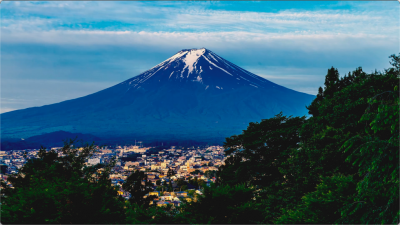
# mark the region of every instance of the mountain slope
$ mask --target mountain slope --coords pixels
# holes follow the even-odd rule
[[[72,132],[87,133],[103,138],[115,138],[120,137],[152,140],[163,139],[182,139],[203,140],[226,137],[239,133],[247,127],[248,123],[271,117],[283,110],[284,115],[307,115],[306,106],[313,100],[314,96],[294,91],[276,84],[249,72],[227,61],[209,50],[203,48],[183,50],[147,71],[112,87],[87,96],[50,105],[8,112],[1,115],[2,129],[2,137],[13,138],[25,138],[36,135],[61,130]]]
[[[33,136],[26,139],[12,140],[1,140],[1,150],[14,150],[33,149],[37,149],[42,147],[40,146],[49,147],[60,146],[64,146],[64,141],[68,141],[71,139],[76,139],[75,146],[80,146],[86,144],[86,143],[90,144],[95,141],[97,145],[101,140],[100,138],[94,136],[89,134],[73,133],[62,131],[54,131],[56,132],[47,133],[40,135]]]

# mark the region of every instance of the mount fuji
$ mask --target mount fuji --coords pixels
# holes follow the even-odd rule
[[[308,112],[305,106],[310,104],[315,96],[295,91],[269,81],[246,70],[224,59],[208,49],[184,49],[157,65],[141,74],[109,88],[83,97],[54,104],[8,112],[1,114],[2,138],[28,138],[32,136],[63,130],[69,132],[90,134],[106,139],[146,140],[150,141],[161,140],[221,140],[232,135],[241,133],[247,127],[249,122],[255,122],[272,117],[282,111],[284,115],[304,116]]]

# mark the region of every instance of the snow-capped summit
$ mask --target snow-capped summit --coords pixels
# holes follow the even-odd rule
[[[75,133],[91,134],[100,138],[111,140],[131,140],[138,139],[151,141],[170,140],[223,141],[227,137],[241,133],[247,126],[249,122],[255,122],[272,117],[282,111],[286,115],[303,116],[309,111],[304,107],[312,102],[314,96],[294,91],[271,82],[248,71],[224,59],[206,48],[198,49],[183,49],[159,64],[137,76],[111,87],[90,95],[50,105],[9,112],[1,114],[1,138],[24,138],[60,130]]]
[[[184,82],[198,82],[202,84],[205,89],[217,89],[221,90],[234,89],[243,86],[248,86],[254,88],[273,88],[274,86],[278,87],[278,85],[271,85],[272,83],[224,59],[213,52],[205,48],[198,49],[184,49],[176,53],[176,54],[145,72],[125,82],[130,84],[129,90],[131,88],[137,89],[142,88],[147,84],[154,85],[153,82],[166,82],[177,81],[181,83]]]

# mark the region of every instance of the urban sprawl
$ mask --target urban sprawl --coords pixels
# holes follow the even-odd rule
[[[116,165],[112,170],[110,177],[113,185],[119,187],[118,194],[127,199],[131,196],[122,189],[122,185],[131,172],[137,170],[142,171],[146,174],[148,179],[152,184],[153,191],[146,195],[155,195],[155,199],[149,203],[159,206],[163,206],[167,205],[178,206],[184,201],[196,201],[196,195],[202,195],[202,185],[210,185],[211,182],[215,182],[215,174],[219,166],[224,165],[224,149],[220,146],[211,146],[202,148],[196,147],[181,149],[172,146],[168,149],[164,149],[154,152],[148,147],[142,147],[135,145],[134,146],[98,147],[96,152],[91,158],[86,161],[87,165],[95,165],[99,163],[109,163],[114,157],[116,160]],[[25,164],[26,160],[37,157],[39,149],[23,150],[0,151],[1,164],[7,167],[6,172],[1,174],[2,180],[7,180],[8,175],[16,173]],[[51,150],[57,150],[62,147],[56,147]],[[27,153],[26,158],[23,157],[25,152]],[[59,153],[60,157],[63,154]]]

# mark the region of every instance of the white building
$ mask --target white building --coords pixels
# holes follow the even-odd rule
[[[93,165],[95,165],[103,162],[104,161],[100,158],[93,158],[88,160],[88,164]]]

